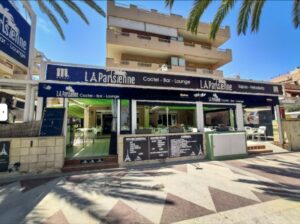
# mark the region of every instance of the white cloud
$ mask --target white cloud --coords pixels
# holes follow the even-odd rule
[[[49,25],[49,22],[48,22],[44,19],[42,17],[38,17],[37,21],[37,25],[38,29],[39,29],[46,33],[50,33],[51,31],[51,29]]]

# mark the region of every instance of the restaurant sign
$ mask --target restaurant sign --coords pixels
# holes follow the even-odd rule
[[[44,83],[39,83],[38,94],[39,97],[47,97],[70,98],[84,98],[107,99],[125,99],[148,100],[161,100],[184,101],[197,101],[217,103],[241,103],[249,106],[270,105],[278,105],[278,96],[269,96],[249,94],[248,95],[242,94],[215,93],[211,92],[197,91],[188,91],[172,89],[162,89],[136,88],[120,87],[106,86],[70,84]]]
[[[0,3],[0,49],[6,54],[12,58],[19,62],[25,66],[28,66],[29,49],[30,37],[30,26],[27,22],[22,16],[11,4],[8,0],[1,0]]]
[[[114,70],[109,70],[102,68],[79,67],[75,66],[69,66],[53,64],[48,64],[47,68],[46,77],[47,80],[71,82],[107,84],[146,87],[164,87],[176,89],[182,89],[198,91],[215,92],[238,93],[255,93],[271,95],[282,95],[282,89],[281,85],[258,82],[235,80],[207,78],[205,77],[196,77],[177,75],[162,74]]]

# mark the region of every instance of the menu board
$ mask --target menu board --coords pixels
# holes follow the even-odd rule
[[[44,110],[41,128],[40,131],[40,136],[58,136],[62,135],[62,131],[64,119],[65,109],[63,108],[45,108]]]
[[[4,172],[8,170],[9,162],[9,156],[10,142],[8,141],[3,141],[1,142],[0,143],[0,172]]]
[[[150,159],[161,159],[169,157],[169,152],[167,142],[168,144],[167,137],[168,136],[152,136],[154,137],[149,137],[150,157]]]
[[[149,158],[148,141],[148,137],[131,137],[129,138],[124,138],[124,161],[126,162],[137,161],[148,160]]]
[[[203,147],[202,140],[203,136],[201,135],[175,135],[173,136],[169,136],[169,143],[170,157],[174,157],[193,156],[202,155],[203,153],[202,149]]]
[[[128,137],[124,137],[124,162],[143,161],[143,160],[162,159],[170,157],[196,156],[203,155],[203,134],[186,134],[186,135],[152,136]]]

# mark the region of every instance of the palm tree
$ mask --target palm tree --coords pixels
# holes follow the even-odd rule
[[[36,0],[36,2],[43,13],[46,14],[49,19],[59,33],[62,39],[66,39],[62,28],[58,20],[56,15],[53,12],[53,11],[58,14],[65,23],[69,22],[68,18],[66,15],[62,6],[61,7],[62,3],[66,6],[70,8],[80,17],[81,17],[86,24],[90,24],[86,16],[77,4],[75,0]],[[96,4],[95,0],[80,0],[83,2],[98,13],[100,15],[104,17],[106,16],[104,11],[103,11],[101,7]],[[25,0],[27,5],[31,7],[30,2],[30,0]],[[24,6],[24,2],[22,2],[23,4]]]
[[[260,18],[263,7],[267,0],[243,0],[239,13],[237,24],[237,29],[238,35],[245,34],[247,30],[249,22],[251,24],[251,32],[257,32],[259,28]],[[187,26],[187,29],[194,33],[197,33],[198,24],[201,17],[205,11],[214,0],[194,0],[193,6],[189,14]],[[220,5],[214,17],[213,21],[211,25],[210,36],[211,39],[215,39],[216,35],[221,24],[224,19],[237,1],[238,0],[222,0]],[[295,28],[300,28],[300,0],[293,0],[293,23]],[[165,0],[166,6],[171,8],[176,0]],[[251,22],[248,21],[251,15]]]

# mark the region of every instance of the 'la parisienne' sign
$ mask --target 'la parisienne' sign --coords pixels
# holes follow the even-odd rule
[[[109,84],[107,85],[124,86],[138,86],[143,88],[148,87],[161,87],[171,89],[201,91],[208,92],[239,93],[248,94],[248,93],[255,94],[267,94],[278,95],[282,94],[282,90],[281,86],[276,84],[244,81],[240,80],[218,79],[207,77],[192,77],[180,75],[160,74],[156,73],[118,70],[113,70],[102,68],[91,67],[54,64],[47,64],[46,80],[60,81],[74,83]]]
[[[9,56],[27,67],[28,65],[29,50],[30,34],[30,26],[27,22],[22,16],[11,4],[8,0],[1,0],[0,3],[0,50]]]

